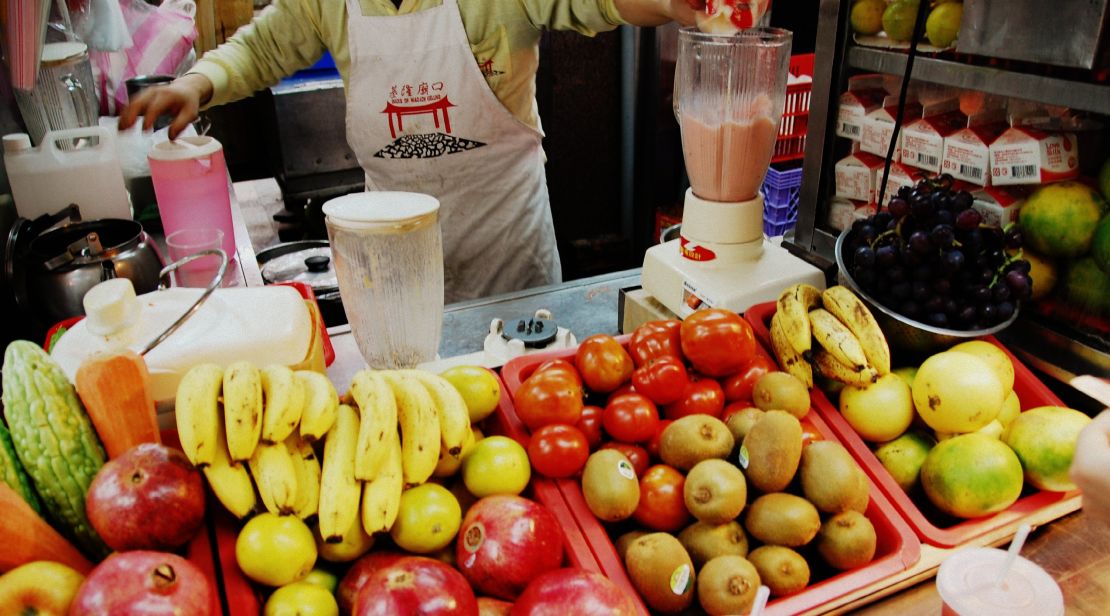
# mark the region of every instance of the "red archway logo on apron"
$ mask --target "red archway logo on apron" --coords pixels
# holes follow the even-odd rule
[[[381,113],[386,115],[392,142],[373,155],[378,158],[404,159],[411,158],[432,158],[474,149],[487,144],[452,135],[450,109],[457,106],[448,99],[444,82],[421,82],[414,84],[395,84],[391,86],[386,105]],[[433,132],[405,133],[404,126],[405,117],[431,116]]]

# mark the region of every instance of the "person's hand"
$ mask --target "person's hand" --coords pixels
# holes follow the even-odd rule
[[[690,8],[696,11],[701,11],[705,9],[707,4],[706,0],[686,0],[686,1]]]
[[[1110,525],[1110,408],[1100,414],[1081,431],[1069,475],[1083,493],[1083,508],[1087,514],[1099,520],[1104,524]]]
[[[174,139],[192,122],[197,118],[200,106],[211,98],[213,88],[208,78],[198,74],[188,74],[164,86],[154,87],[143,90],[123,108],[120,114],[119,129],[126,130],[135,123],[139,115],[143,116],[143,130],[150,130],[159,116],[168,115],[173,117],[168,133],[170,140]]]

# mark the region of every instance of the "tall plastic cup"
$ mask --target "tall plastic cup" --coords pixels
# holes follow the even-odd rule
[[[232,219],[228,176],[222,146],[216,139],[206,136],[195,136],[154,144],[148,152],[151,178],[164,231],[167,236],[177,231],[186,229],[215,228],[223,232],[223,249],[231,260],[236,256],[234,230]]]
[[[410,367],[435,359],[441,336],[444,303],[442,241],[438,218],[439,201],[432,196],[415,193],[382,191],[351,194],[325,202],[323,210],[341,297],[357,346],[368,365],[373,368],[393,368]]]
[[[966,548],[956,552],[943,561],[938,571],[935,585],[943,601],[942,616],[1061,616],[1065,614],[1064,599],[1059,586],[1043,568],[1020,556],[1016,556],[1011,567],[1000,580],[1007,557],[1007,551],[993,548]]]

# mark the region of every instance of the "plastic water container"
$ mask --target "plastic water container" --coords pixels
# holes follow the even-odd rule
[[[32,147],[29,135],[22,132],[3,136],[4,161],[17,213],[22,218],[33,219],[45,214],[55,213],[73,203],[78,204],[83,221],[111,218],[128,220],[133,217],[129,197],[126,189],[113,133],[99,125],[48,132],[39,147]]]

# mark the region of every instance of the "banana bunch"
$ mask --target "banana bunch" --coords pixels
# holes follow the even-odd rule
[[[214,364],[198,364],[185,374],[178,387],[175,408],[179,440],[188,459],[203,471],[216,496],[231,513],[242,519],[256,509],[259,499],[267,511],[282,514],[294,514],[303,519],[317,513],[321,494],[321,465],[313,444],[330,432],[337,419],[339,408],[338,394],[327,376],[314,371],[296,370],[276,364],[258,367],[250,362],[235,362],[224,368]]]
[[[890,350],[884,335],[870,310],[851,290],[842,286],[834,286],[822,292],[811,285],[797,284],[785,289],[777,300],[777,309],[769,325],[772,348],[782,368],[810,387],[814,385],[814,369],[827,378],[851,385],[863,386],[890,372]]]

